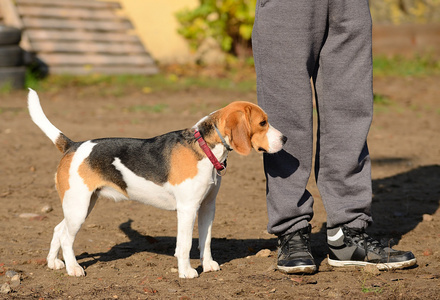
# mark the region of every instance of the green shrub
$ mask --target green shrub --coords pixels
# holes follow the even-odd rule
[[[215,40],[222,51],[235,57],[246,58],[252,56],[251,47],[251,36],[255,13],[256,0],[200,0],[200,5],[196,8],[192,10],[186,9],[179,11],[176,15],[177,19],[180,24],[179,33],[188,40],[190,45],[193,50],[199,50],[202,45],[209,39]]]
[[[180,24],[178,31],[189,43],[192,49],[201,52],[201,48],[207,41],[211,39],[215,41],[223,52],[229,55],[226,60],[227,64],[237,58],[252,63],[249,59],[252,55],[251,44],[251,35],[255,14],[256,0],[199,0],[199,6],[194,9],[183,9],[176,14],[177,19]],[[390,23],[394,24],[409,23],[419,23],[440,22],[440,0],[370,0],[370,7],[374,23]],[[199,53],[202,57],[204,53]]]

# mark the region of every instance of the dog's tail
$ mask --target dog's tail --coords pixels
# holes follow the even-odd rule
[[[74,143],[68,138],[48,120],[42,109],[37,93],[33,90],[29,88],[28,101],[28,107],[30,115],[33,121],[49,138],[62,153],[65,153],[71,146]]]

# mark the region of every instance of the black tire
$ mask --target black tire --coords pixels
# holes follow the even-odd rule
[[[2,25],[0,25],[0,45],[18,45],[21,39],[21,30],[16,28]]]
[[[23,65],[23,53],[22,49],[18,46],[13,45],[11,46],[0,46],[0,67],[10,67],[19,66]]]
[[[18,67],[0,68],[0,88],[6,85],[10,84],[13,89],[21,89],[24,87],[25,81],[25,73],[26,69],[23,65],[22,67]]]

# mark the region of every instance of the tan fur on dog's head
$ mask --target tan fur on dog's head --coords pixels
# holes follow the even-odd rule
[[[260,107],[252,103],[238,101],[232,103],[220,110],[216,112],[218,120],[219,131],[226,137],[227,137],[232,148],[238,153],[242,155],[248,155],[253,147],[258,152],[274,153],[280,150],[284,143],[286,138],[277,130],[270,126],[267,115]]]

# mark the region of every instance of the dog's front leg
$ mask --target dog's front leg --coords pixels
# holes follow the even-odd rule
[[[204,272],[216,271],[220,270],[219,264],[213,260],[211,252],[211,231],[215,213],[215,203],[217,194],[220,186],[220,181],[207,196],[202,203],[198,215],[199,244],[200,254],[200,258],[203,268]]]
[[[178,225],[177,242],[175,255],[178,260],[178,270],[180,278],[193,278],[198,277],[197,271],[191,267],[190,262],[190,252],[192,244],[192,236],[194,224],[197,212],[198,207],[177,207]]]

